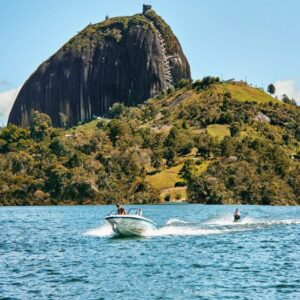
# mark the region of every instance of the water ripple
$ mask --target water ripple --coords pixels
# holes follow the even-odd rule
[[[115,237],[109,225],[103,222],[104,216],[112,207],[21,207],[0,209],[0,299],[193,299],[300,299],[300,262],[298,257],[300,249],[300,209],[296,207],[264,207],[248,206],[240,207],[243,217],[240,223],[232,223],[232,213],[236,207],[192,205],[167,206],[145,206],[145,213],[159,225],[159,230],[143,238],[124,239]]]

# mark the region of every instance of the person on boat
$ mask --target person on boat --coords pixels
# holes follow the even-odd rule
[[[236,222],[240,220],[240,218],[241,218],[239,209],[236,209],[235,213],[234,214],[234,221]]]
[[[116,205],[117,209],[117,214],[120,215],[126,215],[127,214],[125,208],[119,204]]]

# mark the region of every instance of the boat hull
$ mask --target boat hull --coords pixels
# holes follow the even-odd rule
[[[113,231],[119,235],[124,236],[143,236],[150,232],[154,230],[158,230],[156,224],[152,222],[152,221],[141,216],[129,215],[110,215],[112,216],[107,216],[105,219],[111,224]]]

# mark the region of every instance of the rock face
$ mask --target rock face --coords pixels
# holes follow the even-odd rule
[[[128,17],[107,18],[103,22],[88,26],[68,42],[50,58],[39,66],[26,82],[22,88],[11,110],[8,122],[26,127],[30,121],[32,113],[36,110],[48,114],[52,119],[54,126],[61,126],[61,116],[66,116],[68,126],[105,114],[114,102],[122,102],[129,106],[138,104],[162,91],[167,89],[182,79],[191,79],[189,64],[177,39],[168,25],[152,10],[148,6],[143,13]]]

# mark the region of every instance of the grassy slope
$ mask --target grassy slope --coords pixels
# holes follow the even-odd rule
[[[38,143],[27,150],[29,155],[23,155],[27,140],[20,139],[20,145],[13,142],[7,143],[12,150],[2,160],[2,169],[9,167],[9,174],[3,173],[2,185],[4,188],[1,194],[11,196],[4,189],[11,189],[18,192],[25,188],[32,188],[33,184],[39,189],[48,180],[48,172],[54,179],[61,179],[62,184],[76,192],[75,188],[80,187],[95,191],[99,184],[99,192],[93,194],[103,197],[100,193],[105,192],[104,197],[116,191],[110,201],[116,201],[120,189],[128,185],[128,198],[136,194],[131,191],[136,187],[136,183],[143,182],[146,172],[146,181],[155,189],[148,189],[135,199],[144,199],[143,195],[150,195],[148,199],[154,195],[158,199],[157,189],[160,193],[160,199],[164,200],[167,195],[172,200],[186,198],[186,187],[175,187],[176,182],[184,182],[179,173],[186,161],[191,160],[193,175],[203,174],[208,183],[216,177],[222,183],[229,175],[226,170],[232,175],[232,170],[237,171],[235,190],[243,188],[246,181],[240,182],[239,178],[244,170],[244,166],[248,167],[247,179],[253,179],[253,186],[258,186],[256,179],[260,182],[269,184],[263,187],[268,194],[275,193],[277,199],[284,199],[286,191],[291,194],[286,178],[270,175],[264,178],[256,173],[255,164],[260,155],[266,156],[269,169],[275,165],[271,160],[281,163],[279,155],[289,160],[291,155],[300,155],[300,144],[291,128],[299,125],[299,109],[274,99],[262,91],[239,83],[214,84],[204,90],[196,90],[189,85],[147,101],[145,105],[133,108],[128,108],[125,113],[112,123],[120,122],[124,131],[115,145],[109,138],[109,125],[106,129],[102,122],[110,122],[110,119],[94,120],[67,130],[48,131],[55,134],[54,138],[46,137],[42,144],[43,148],[38,147]],[[161,170],[153,175],[154,170],[151,164],[151,154],[155,151],[162,153],[167,150],[165,143],[167,135],[175,125],[181,133],[178,140],[183,144],[187,142],[183,135],[194,142],[194,147],[189,154],[183,155],[176,149],[173,167],[167,167],[165,155],[163,156]],[[261,142],[258,149],[251,148],[248,152],[242,147],[244,157],[253,157],[252,161],[246,163],[243,158],[232,165],[221,152],[220,142],[230,134],[229,127],[232,122],[239,124],[240,134],[228,141],[234,143],[242,141],[244,137]],[[206,133],[216,138],[217,151],[206,156],[197,153],[197,138]],[[33,157],[45,156],[45,160],[39,165],[37,178],[25,174],[31,174]],[[225,112],[230,112],[234,117],[247,116],[251,122],[244,122],[242,118],[235,118],[233,122],[219,117]],[[74,203],[96,203],[97,199],[93,202],[94,196],[84,196],[77,197]],[[261,122],[254,119],[259,111],[270,117],[271,123]],[[282,151],[265,155],[263,145],[275,146]],[[288,169],[297,171],[300,163],[297,157]],[[131,158],[139,170],[132,171],[126,167]],[[222,190],[223,185],[213,185],[213,189],[230,196],[229,192]],[[45,204],[48,200],[48,188],[40,191],[45,194]],[[230,144],[228,144],[228,156],[238,156],[237,152],[230,153]],[[7,164],[7,160],[14,160],[23,164]],[[64,201],[56,203],[68,203],[70,197],[68,193]],[[126,181],[129,176],[124,176],[125,171],[135,179]],[[5,141],[0,139],[0,144],[7,146]],[[152,140],[158,144],[152,149]],[[107,185],[107,181],[113,182],[114,186]],[[287,174],[297,179],[299,175]],[[50,173],[54,166],[57,172]],[[245,193],[250,189],[245,185]],[[96,149],[92,148],[96,140]],[[224,95],[227,91],[232,96]],[[274,200],[272,203],[283,204]],[[120,158],[124,152],[124,160]],[[260,161],[260,169],[264,163]],[[256,194],[258,189],[252,189]],[[257,103],[244,103],[249,101]]]
[[[230,132],[229,127],[228,125],[212,124],[214,125],[210,125],[206,128],[207,132],[207,133],[216,138],[220,141],[224,139],[226,136],[230,136]]]
[[[212,92],[223,93],[229,92],[233,99],[244,102],[249,101],[260,103],[264,103],[273,102],[282,104],[282,102],[272,97],[260,89],[251,87],[245,84],[235,83],[226,83],[224,84],[217,84],[209,88]],[[153,175],[148,175],[147,180],[151,185],[160,191],[162,200],[165,196],[169,194],[171,198],[171,200],[176,198],[176,194],[181,193],[186,198],[186,188],[175,188],[175,183],[182,180],[178,174],[183,165],[182,161],[188,160],[179,158],[177,161],[181,163],[169,169],[165,169]],[[206,127],[207,133],[221,141],[225,136],[230,136],[229,125],[213,124]],[[201,94],[194,91],[187,91],[188,97],[183,102],[192,102],[200,100],[201,102]],[[240,134],[255,137],[259,137],[259,133],[248,127]],[[209,165],[210,161],[205,161],[197,167],[199,174],[205,172]],[[171,104],[177,96],[183,92],[178,92],[172,97],[166,97],[166,103]],[[189,158],[191,159],[196,157],[195,151],[193,151]]]
[[[214,87],[218,92],[222,93],[229,92],[232,96],[234,99],[245,102],[246,101],[254,101],[258,103],[262,103],[273,102],[282,104],[282,102],[272,97],[262,90],[257,88],[254,88],[245,84],[234,83],[236,84],[226,83],[228,84],[215,85]]]
[[[148,175],[147,177],[147,181],[153,186],[159,190],[162,190],[174,187],[176,182],[181,181],[182,181],[179,175],[179,173],[183,166],[183,163],[171,168],[163,170],[153,175]]]
[[[160,196],[162,201],[167,195],[170,195],[171,200],[175,200],[179,193],[181,195],[181,199],[186,199],[186,187],[175,187],[175,182],[181,182],[182,180],[179,173],[185,163],[181,163],[176,166],[168,169],[163,170],[153,175],[149,175],[145,178],[151,185],[160,191]],[[206,171],[210,163],[209,161],[203,161],[201,164],[196,166],[197,173],[200,174]]]
[[[184,180],[180,177],[179,173],[183,166],[185,161],[189,159],[194,159],[198,156],[194,148],[193,151],[188,155],[184,157],[178,157],[176,166],[166,169],[164,169],[153,175],[147,175],[146,180],[155,188],[160,191],[160,196],[162,201],[168,195],[170,195],[170,199],[174,200],[180,196],[181,199],[186,199],[186,187],[175,187],[175,183]],[[233,83],[235,84],[227,83],[225,84],[218,84],[211,87],[208,89],[214,92],[221,93],[230,92],[233,99],[245,102],[246,101],[254,101],[258,103],[263,103],[274,102],[282,104],[282,102],[272,97],[263,91],[243,84]],[[212,124],[206,127],[206,132],[220,141],[225,137],[230,136],[229,125]],[[91,133],[95,130],[98,120],[95,120],[88,123],[69,129],[67,133],[74,134],[80,134],[80,132]],[[188,97],[184,98],[184,103],[188,103],[201,100],[201,93],[192,90],[187,92]],[[256,132],[252,127],[244,128],[240,135],[255,137],[259,137],[260,133]],[[164,98],[164,101],[169,105],[175,100],[178,95],[182,94],[182,90]],[[196,167],[199,174],[200,174],[206,171],[211,161],[205,161]],[[153,120],[141,127],[147,127],[153,125]],[[164,131],[166,126],[168,132],[171,127],[166,125],[160,131]],[[154,171],[150,165],[145,168],[149,171]],[[157,101],[149,100],[156,105]],[[194,131],[200,131],[198,129]]]

